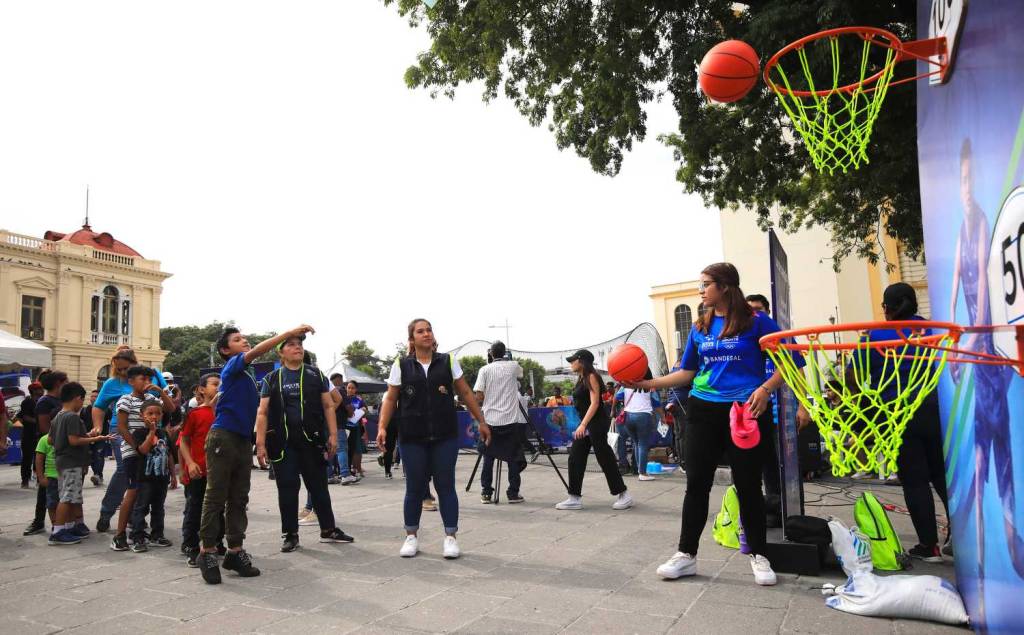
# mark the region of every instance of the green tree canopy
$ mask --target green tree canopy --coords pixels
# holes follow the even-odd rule
[[[546,373],[542,365],[530,358],[518,358],[517,361],[523,369],[524,373],[523,378],[523,387],[535,386],[534,398],[540,397],[543,390]],[[531,385],[531,375],[533,380]]]
[[[485,102],[503,93],[533,126],[547,122],[559,149],[571,148],[600,174],[617,175],[626,152],[648,135],[646,107],[655,100],[670,97],[679,118],[678,130],[659,135],[680,165],[675,176],[687,192],[699,194],[708,206],[753,209],[763,227],[770,226],[772,209],[780,210],[779,225],[788,232],[816,223],[831,231],[836,260],[853,252],[874,261],[878,223],[916,255],[922,246],[920,199],[916,153],[916,97],[912,85],[892,90],[874,129],[866,167],[833,177],[816,172],[802,143],[793,144],[793,127],[774,95],[761,84],[734,107],[712,106],[697,90],[695,68],[709,48],[725,39],[742,39],[756,48],[763,62],[789,42],[827,28],[850,25],[883,27],[905,40],[916,34],[916,0],[747,0],[743,11],[731,0],[441,0],[431,9],[420,0],[384,0],[415,26],[424,24],[433,43],[405,73],[407,85],[452,97],[461,83],[480,82]]]
[[[386,378],[390,367],[390,361],[379,359],[373,349],[369,347],[365,340],[355,340],[344,349],[343,354],[348,361],[348,364],[369,375],[381,379]]]
[[[200,369],[223,365],[223,361],[212,347],[224,329],[235,324],[230,322],[212,322],[204,326],[192,325],[160,328],[160,342],[162,347],[169,352],[164,364],[164,369],[173,373],[178,383],[186,390],[198,381]],[[274,336],[274,332],[256,334],[245,334],[252,347],[264,340]],[[276,353],[271,352],[261,357],[258,361],[270,361],[278,359]]]
[[[459,358],[459,362],[464,374],[463,376],[471,389],[475,386],[477,377],[480,369],[487,364],[486,358],[479,356],[473,355]]]

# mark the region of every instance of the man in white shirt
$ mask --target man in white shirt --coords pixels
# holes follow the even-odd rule
[[[491,427],[493,450],[497,439],[505,439],[508,434],[507,442],[513,446],[516,453],[521,452],[522,425],[526,424],[520,409],[519,381],[523,376],[523,369],[519,364],[506,355],[506,346],[500,341],[494,341],[488,353],[488,364],[479,370],[474,391],[480,401],[485,419]],[[508,479],[507,502],[520,504],[524,500],[519,491],[521,483],[520,475],[522,464],[517,460],[508,461]],[[481,480],[482,491],[481,502],[487,504],[492,503],[494,455],[485,452],[482,463]]]

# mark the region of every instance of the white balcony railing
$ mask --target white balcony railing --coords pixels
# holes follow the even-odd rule
[[[93,331],[91,334],[91,343],[99,345],[130,345],[130,337],[126,335]]]

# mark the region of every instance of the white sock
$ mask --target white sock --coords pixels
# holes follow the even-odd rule
[[[60,530],[64,529],[64,525],[52,525],[51,530],[51,535],[53,535],[57,534]]]
[[[577,502],[581,501],[581,496],[575,495],[571,495],[570,493],[569,498],[572,502]]]
[[[69,522],[64,524],[64,528],[69,530],[74,529],[75,525],[75,522]]]

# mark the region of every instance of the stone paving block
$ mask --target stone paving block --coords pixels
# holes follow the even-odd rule
[[[560,627],[550,624],[484,616],[467,624],[454,632],[477,635],[552,635],[561,631]]]
[[[274,611],[253,607],[245,607],[244,610],[237,607],[229,607],[219,612],[206,615],[186,622],[186,628],[193,631],[209,633],[236,632],[250,632],[267,627],[277,622],[293,616],[294,614],[282,611]]]
[[[824,597],[817,592],[806,595],[795,595],[784,620],[780,633],[854,633],[866,635],[892,635],[896,630],[892,619],[869,617],[848,614],[825,606]]]
[[[444,591],[382,619],[377,624],[388,627],[413,628],[435,632],[448,632],[453,631],[473,620],[479,615],[487,613],[503,603],[506,599],[452,591]]]
[[[779,632],[787,609],[744,606],[732,604],[716,604],[700,598],[686,614],[682,615],[668,631],[669,635],[681,635],[686,634],[703,635],[711,633],[718,635],[773,635]],[[831,629],[817,632],[820,633],[835,633]]]
[[[169,628],[180,628],[181,624],[177,621],[144,613],[140,611],[133,611],[120,614],[106,620],[62,631],[62,635],[66,633],[70,635],[94,635],[102,633],[104,635],[130,635],[138,633],[153,633],[163,631]]]
[[[59,632],[63,629],[59,627],[43,624],[23,619],[17,619],[6,622],[5,628],[10,630],[7,632],[16,633],[19,635],[48,635]]]
[[[524,620],[531,622],[542,622],[564,627],[569,625],[592,606],[603,601],[609,594],[604,591],[580,591],[579,589],[539,585],[527,590],[519,596],[507,601],[489,614],[493,617]]]
[[[683,614],[707,589],[707,584],[688,581],[684,583],[669,582],[653,576],[638,576],[628,582],[605,599],[600,606],[604,608],[637,613],[666,616],[676,618]]]
[[[596,607],[584,613],[578,620],[568,626],[562,633],[575,633],[621,635],[631,634],[638,635],[650,635],[667,632],[674,622],[674,618],[662,616],[647,615],[606,609],[602,607]]]

